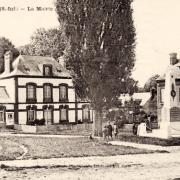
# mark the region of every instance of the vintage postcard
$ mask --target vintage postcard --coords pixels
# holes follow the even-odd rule
[[[17,179],[32,180],[118,180],[180,180],[180,59],[179,50],[180,28],[178,24],[180,15],[180,0],[174,0],[58,0],[0,0],[0,179],[9,180]]]

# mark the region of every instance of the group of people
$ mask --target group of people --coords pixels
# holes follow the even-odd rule
[[[113,135],[114,137],[115,138],[116,138],[118,134],[118,128],[116,122],[112,123],[114,124],[112,126],[109,120],[107,124],[107,125],[104,126],[103,131],[103,136],[104,140],[113,140]]]
[[[153,122],[155,117],[151,114],[146,114],[142,115],[139,115],[137,118],[137,122],[136,120],[133,124],[133,134],[136,135],[137,135],[138,126],[142,123],[145,123],[146,125],[146,131],[148,132],[152,131],[152,122]]]
[[[151,114],[147,114],[143,113],[145,114],[138,114],[140,115],[136,116],[136,119],[133,124],[133,133],[134,135],[138,135],[138,126],[142,123],[144,123],[146,126],[146,128],[145,128],[147,132],[152,131],[152,122],[154,122],[155,117],[154,115],[150,113]],[[116,139],[118,134],[118,128],[120,128],[119,125],[118,121],[119,119],[115,120],[117,121],[112,122],[108,121],[106,125],[104,126],[103,131],[103,139],[106,140],[113,140],[113,138]]]

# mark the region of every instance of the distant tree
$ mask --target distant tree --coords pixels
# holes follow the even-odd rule
[[[56,59],[62,55],[64,50],[66,46],[66,39],[64,34],[62,28],[57,29],[59,28],[49,29],[47,30],[43,28],[39,28],[41,29],[37,29],[31,37],[31,41],[30,44],[28,44],[19,48],[19,49],[21,52],[21,54],[30,55],[51,56],[54,57]]]
[[[5,52],[11,50],[13,54],[13,61],[19,54],[19,52],[15,47],[10,40],[4,37],[0,37],[0,72],[1,74],[4,70],[4,56]]]
[[[33,55],[34,54],[33,47],[30,43],[28,44],[27,44],[23,46],[18,47],[19,52],[24,55]]]
[[[73,75],[73,79],[77,94],[81,98],[86,98],[91,101],[92,106],[95,110],[94,129],[96,136],[102,133],[102,112],[103,108],[112,107],[117,101],[121,93],[133,93],[136,83],[131,77],[131,72],[134,65],[135,57],[134,51],[135,45],[135,29],[133,25],[131,4],[132,0],[105,0],[107,1],[99,0],[56,0],[56,8],[60,24],[64,26],[69,45],[65,55],[67,63],[70,68]]]
[[[149,80],[145,83],[144,87],[144,91],[146,92],[150,92],[153,87],[156,91],[157,87],[156,79],[161,75],[156,74],[154,75],[148,79]]]

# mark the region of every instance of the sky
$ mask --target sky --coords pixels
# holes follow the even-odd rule
[[[133,72],[133,77],[139,81],[139,85],[143,86],[146,81],[154,74],[162,74],[165,70],[169,63],[169,53],[174,52],[180,53],[180,27],[179,23],[180,11],[180,0],[134,0],[132,6],[134,11],[133,15],[134,23],[136,30],[136,61],[135,66]],[[0,0],[0,36],[3,36],[11,40],[16,47],[29,43],[30,37],[36,29],[42,27],[47,28],[56,27],[59,25],[56,13],[54,9],[54,0]],[[54,10],[42,11],[37,11],[36,8],[38,6],[45,7],[49,8],[50,6]],[[2,10],[3,7],[7,9],[10,7],[9,10]],[[13,7],[15,7],[15,11],[10,11]]]

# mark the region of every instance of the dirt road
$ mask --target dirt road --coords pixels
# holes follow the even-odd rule
[[[32,169],[28,169],[16,171],[9,171],[1,170],[0,173],[0,179],[15,180],[22,180],[20,179],[27,180],[119,180],[172,180],[178,178],[180,179],[180,164],[172,163],[170,164],[165,164],[160,166],[155,164],[154,164],[150,166],[144,166],[141,164],[136,164],[125,167],[114,167],[80,168],[76,167],[62,168],[48,168]]]
[[[15,180],[22,180],[20,179],[27,180],[119,180],[167,180],[180,179],[180,153],[166,153],[162,154],[135,155],[127,156],[121,156],[117,157],[117,161],[108,165],[105,160],[101,165],[90,167],[84,167],[86,166],[81,167],[77,165],[67,167],[51,168],[53,167],[41,168],[31,168],[19,169],[19,170],[11,168],[3,169],[0,170],[0,179]],[[125,162],[123,159],[126,159],[126,164]],[[107,167],[102,167],[105,165]]]

